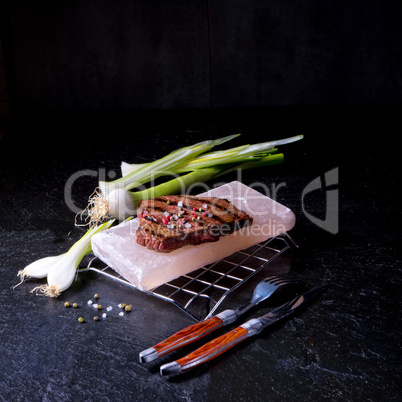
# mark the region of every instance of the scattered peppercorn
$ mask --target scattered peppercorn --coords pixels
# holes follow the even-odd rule
[[[95,299],[99,299],[99,295],[96,293],[94,296]]]
[[[78,307],[78,304],[77,303],[73,303],[73,307],[76,308]]]
[[[67,300],[64,304],[65,307],[69,307],[70,305],[68,301]]]
[[[97,306],[98,311],[99,310],[103,309],[102,308],[102,307],[99,303]]]
[[[95,322],[98,321],[99,321],[99,317],[98,316],[94,316],[94,318],[93,318]]]
[[[85,320],[81,317],[79,317],[78,320],[79,323],[83,323],[84,321]]]
[[[126,312],[132,311],[131,310],[132,305],[126,305],[124,309],[125,309]]]

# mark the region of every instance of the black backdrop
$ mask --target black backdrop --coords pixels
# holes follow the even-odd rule
[[[402,42],[401,30],[402,2],[395,0],[318,1],[308,0],[302,2],[253,0],[212,1],[204,0],[143,1],[77,0],[56,2],[13,0],[3,6],[3,38],[6,63],[9,68],[9,86],[12,93],[14,113],[65,111],[206,108],[212,105],[216,108],[247,106],[341,104],[399,104],[402,99],[401,58]]]
[[[318,1],[308,0],[302,2],[253,0],[214,1],[202,0],[145,1],[75,0],[61,2],[10,0],[3,3],[1,12],[2,42],[14,122],[7,138],[19,145],[18,153],[31,159],[51,145],[60,158],[65,150],[68,158],[77,146],[108,149],[113,143],[140,145],[141,138],[154,137],[156,142],[180,138],[180,143],[190,143],[202,138],[239,132],[250,141],[277,138],[304,133],[306,149],[314,146],[321,155],[346,153],[351,164],[358,157],[365,161],[365,149],[395,140],[400,134],[400,112],[402,101],[402,39],[401,30],[402,2],[395,0]]]

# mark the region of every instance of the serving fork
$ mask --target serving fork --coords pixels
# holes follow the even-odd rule
[[[228,309],[210,318],[189,326],[181,330],[150,348],[143,350],[139,355],[140,362],[149,362],[163,355],[192,343],[204,337],[217,329],[233,323],[241,316],[257,305],[271,296],[281,287],[288,285],[300,283],[297,278],[285,276],[270,276],[261,281],[255,288],[251,300],[247,303],[235,309]]]

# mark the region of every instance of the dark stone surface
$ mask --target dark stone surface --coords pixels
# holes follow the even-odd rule
[[[0,307],[0,354],[3,360],[0,375],[0,400],[103,400],[219,401],[228,400],[304,400],[364,400],[377,401],[401,399],[401,299],[400,218],[398,194],[399,172],[393,155],[394,135],[400,128],[398,107],[320,107],[217,110],[213,116],[204,111],[63,115],[46,115],[14,123],[0,142]],[[263,277],[270,273],[290,270],[311,285],[328,282],[334,285],[305,311],[271,330],[245,342],[219,358],[183,375],[167,378],[159,377],[159,365],[181,356],[181,351],[147,364],[138,363],[138,353],[193,322],[174,306],[91,273],[80,274],[77,282],[58,299],[35,296],[29,290],[44,281],[30,281],[12,289],[18,281],[17,272],[29,263],[41,257],[62,253],[82,235],[84,229],[74,227],[74,214],[64,202],[65,183],[76,171],[104,169],[108,173],[117,170],[121,161],[144,162],[163,155],[169,150],[202,139],[236,132],[243,132],[237,143],[260,141],[304,133],[306,138],[302,142],[282,148],[286,158],[284,165],[244,173],[241,180],[248,185],[257,182],[278,188],[277,200],[293,208],[298,222],[291,234],[300,246],[278,259],[275,266],[263,272]],[[302,190],[315,178],[334,168],[339,168],[339,183],[331,188],[339,190],[339,233],[331,234],[311,222],[302,209]],[[72,193],[75,203],[83,207],[98,178],[89,175],[74,183]],[[325,218],[325,192],[317,191],[304,198],[305,210],[318,217]],[[106,321],[93,322],[94,310],[86,304],[98,292],[103,308],[114,306]],[[255,278],[228,300],[228,306],[236,306],[247,299],[259,278]],[[121,302],[133,304],[132,312],[120,318],[116,305]],[[249,316],[258,316],[277,303],[278,299],[263,305]],[[63,307],[66,300],[80,304],[78,309]],[[84,325],[77,322],[78,315],[86,318]],[[212,120],[215,131],[208,131]]]

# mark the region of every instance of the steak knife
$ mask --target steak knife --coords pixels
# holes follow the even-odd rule
[[[303,306],[312,299],[331,285],[323,285],[310,290],[277,308],[266,314],[258,318],[251,319],[234,329],[210,341],[188,355],[175,361],[164,364],[160,368],[160,375],[167,375],[178,374],[211,360],[217,357],[237,344],[252,336],[259,334],[262,330],[292,314]]]

